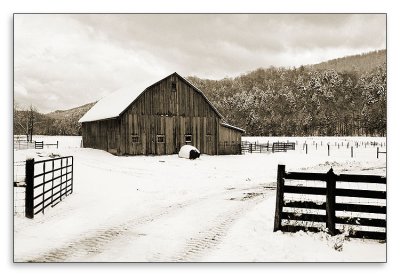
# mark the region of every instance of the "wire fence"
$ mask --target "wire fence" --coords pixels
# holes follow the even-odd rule
[[[14,215],[24,215],[25,213],[25,187],[14,187],[13,191],[14,193]]]
[[[18,186],[25,185],[25,169],[26,161],[14,161],[13,166],[14,166],[13,175],[13,180],[14,186]]]
[[[13,145],[14,150],[22,150],[31,149],[35,149],[35,141],[31,141],[16,139],[14,139],[14,141]]]

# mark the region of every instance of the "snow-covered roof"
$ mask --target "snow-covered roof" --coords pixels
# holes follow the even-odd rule
[[[146,81],[146,85],[134,85],[127,87],[122,88],[106,96],[97,102],[78,122],[87,122],[108,119],[114,118],[118,117],[122,113],[148,88],[161,81],[175,74],[192,86],[194,87],[196,91],[200,93],[211,106],[216,113],[222,118],[222,116],[211,103],[206,97],[202,91],[196,87],[186,79],[176,73],[174,73],[166,77],[159,77],[152,81]]]
[[[245,131],[245,130],[235,126],[230,125],[224,122],[221,122],[221,125],[225,127],[237,130],[244,133]]]
[[[78,122],[87,122],[118,117],[121,111],[125,110],[140,94],[144,90],[137,90],[130,87],[126,87],[118,90],[106,96],[97,102]]]
[[[121,88],[106,96],[99,100],[78,122],[85,122],[116,118],[133,102],[150,86],[160,81],[163,77],[158,77],[152,81],[147,81],[145,85],[141,84],[136,84]]]

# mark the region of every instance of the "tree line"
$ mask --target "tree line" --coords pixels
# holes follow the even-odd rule
[[[358,136],[363,135],[386,136],[386,63],[383,63],[367,72],[351,71],[338,72],[332,69],[325,70],[302,66],[298,68],[275,68],[259,69],[235,78],[227,78],[220,80],[210,80],[193,77],[188,77],[189,81],[203,91],[209,99],[224,116],[228,122],[245,129],[247,135],[256,136]]]
[[[23,108],[16,103],[14,106],[14,122],[13,127],[14,131],[14,135],[25,135],[28,141],[32,141],[32,134],[37,135],[81,135],[81,123],[78,122],[81,117],[95,104],[93,103],[87,104],[79,107],[63,111],[56,111],[51,113],[45,114],[40,113],[35,106],[32,105],[27,108]]]

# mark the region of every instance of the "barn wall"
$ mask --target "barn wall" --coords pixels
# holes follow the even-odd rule
[[[90,122],[86,122],[82,124],[82,132],[83,146],[89,148],[101,149],[109,152],[115,154],[119,154],[118,150],[120,142],[120,134],[119,119],[109,119],[105,120]]]
[[[218,140],[218,127],[220,119],[218,115],[212,108],[202,95],[176,75],[173,75],[151,87],[136,100],[121,116],[121,140],[120,151],[122,154],[137,155],[148,154],[152,155],[169,154],[177,153],[182,145],[190,144],[198,148],[202,153],[211,154],[217,154]],[[191,135],[191,143],[185,143],[185,135]],[[157,136],[164,135],[164,142],[157,141]],[[173,82],[177,87],[173,90]]]
[[[240,131],[220,125],[219,126],[219,154],[241,154],[241,147],[240,149],[241,139],[242,134]]]

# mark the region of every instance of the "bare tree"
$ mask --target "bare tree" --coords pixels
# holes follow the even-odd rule
[[[32,138],[34,131],[35,124],[36,125],[41,123],[37,121],[37,108],[32,105],[27,109],[22,109],[16,102],[14,105],[14,121],[23,131],[26,136],[28,142],[32,142]]]

